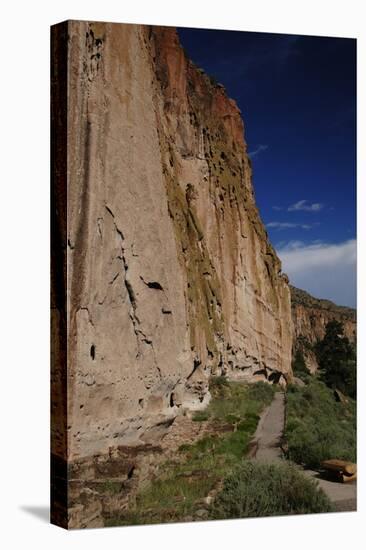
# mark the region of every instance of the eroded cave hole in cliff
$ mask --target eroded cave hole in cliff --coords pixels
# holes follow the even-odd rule
[[[162,285],[159,282],[155,281],[146,281],[143,276],[140,275],[140,278],[145,285],[149,288],[157,290],[164,291],[164,289]]]
[[[262,375],[267,379],[268,379],[268,376],[267,369],[265,368],[257,370],[252,374],[259,376]],[[272,374],[271,377],[273,374],[272,372]],[[271,378],[270,379],[271,381]],[[273,381],[273,378],[272,379]]]
[[[93,361],[94,359],[95,361],[96,348],[94,344],[92,344],[90,348],[90,355]]]
[[[133,465],[129,470],[127,474],[127,478],[130,479],[132,478],[135,468],[135,465]]]
[[[193,368],[192,372],[188,375],[187,380],[189,380],[195,372],[200,365],[201,365],[201,361],[197,358],[195,358],[194,361]]]
[[[152,289],[159,290],[163,291],[163,289],[162,285],[158,282],[155,281],[147,282],[144,281],[148,288]]]
[[[174,392],[172,392],[169,397],[169,405],[170,407],[174,407],[175,405],[175,397]]]
[[[275,371],[271,373],[268,379],[268,380],[274,384],[278,384],[280,379],[282,375],[282,373]]]

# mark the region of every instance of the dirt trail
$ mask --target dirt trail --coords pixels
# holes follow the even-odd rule
[[[281,460],[283,456],[282,450],[280,446],[282,436],[284,431],[285,415],[285,397],[283,392],[277,392],[270,406],[266,408],[262,414],[254,436],[255,454],[254,458],[261,461],[270,462]]]
[[[284,459],[283,453],[280,445],[285,426],[285,394],[282,392],[277,392],[270,406],[266,408],[262,414],[255,433],[253,443],[254,452],[252,454],[253,458],[260,461],[267,462],[276,462]],[[357,487],[356,482],[352,482],[345,484],[331,481],[320,478],[318,472],[310,470],[304,470],[304,474],[309,477],[315,479],[333,503],[337,511],[351,511],[356,510]]]

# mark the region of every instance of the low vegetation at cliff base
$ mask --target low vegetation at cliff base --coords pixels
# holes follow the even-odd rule
[[[319,468],[321,461],[329,459],[341,459],[356,462],[356,402],[349,397],[340,400],[336,393],[323,382],[315,378],[303,387],[293,385],[289,386],[287,393],[287,418],[285,435],[288,447],[288,458],[307,467],[314,468]]]
[[[305,477],[292,463],[264,464],[245,460],[240,465],[225,481],[222,490],[215,500],[210,511],[210,519],[224,519],[314,513],[334,511],[332,505],[326,494],[317,487],[316,481]]]
[[[199,411],[193,415],[193,420],[197,421],[211,419],[218,421],[226,421],[232,425],[233,429],[240,428],[240,423],[244,421],[254,420],[255,428],[259,418],[258,414],[260,413],[263,407],[271,403],[275,391],[274,387],[264,382],[258,382],[254,384],[246,384],[238,382],[228,382],[224,376],[213,377],[210,382],[210,391],[212,398],[208,406],[204,411]]]
[[[166,462],[160,467],[155,480],[137,495],[135,506],[122,514],[107,520],[106,525],[140,524],[199,519],[206,519],[208,515],[207,507],[203,510],[205,498],[245,457],[258,422],[260,413],[271,401],[275,392],[274,387],[262,382],[249,385],[237,382],[228,382],[223,376],[211,379],[210,388],[212,396],[211,402],[205,410],[195,413],[192,421],[199,422],[209,421],[217,430],[193,444],[182,444],[175,460]],[[195,516],[200,511],[206,516]]]

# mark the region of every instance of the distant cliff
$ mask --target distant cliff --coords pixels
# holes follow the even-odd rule
[[[293,345],[293,353],[299,350],[303,353],[306,365],[311,372],[315,372],[318,367],[315,355],[312,349],[313,345],[324,337],[326,324],[333,319],[341,322],[344,328],[344,332],[351,342],[355,342],[356,338],[356,310],[348,307],[339,306],[328,300],[320,299],[315,298],[306,292],[290,285],[291,295],[291,304],[294,336]]]

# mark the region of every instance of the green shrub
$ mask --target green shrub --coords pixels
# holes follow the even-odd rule
[[[208,419],[209,417],[209,414],[205,411],[198,411],[193,415],[192,420],[194,421],[199,421],[197,422],[209,420]]]
[[[228,380],[227,379],[224,375],[219,375],[221,376],[212,376],[210,379],[210,387],[211,389],[216,386],[228,386],[229,384]]]
[[[306,477],[292,464],[287,463],[267,464],[245,460],[225,481],[222,490],[215,500],[210,511],[211,519],[223,519],[312,513],[329,512],[333,510],[332,504],[322,490],[318,488],[315,481]]]
[[[235,426],[241,421],[247,418],[251,415],[257,415],[265,406],[269,405],[273,398],[275,390],[273,386],[265,382],[260,382],[253,384],[244,384],[240,382],[230,382],[225,379],[219,380],[224,377],[219,377],[210,379],[210,391],[213,398],[204,412],[213,420],[225,421]]]
[[[237,430],[242,431],[247,431],[251,433],[254,433],[258,423],[259,419],[259,415],[258,415],[254,413],[248,413],[245,419],[238,423],[237,426]]]
[[[306,387],[290,386],[287,393],[287,418],[285,434],[288,446],[288,458],[307,467],[318,468],[323,460],[332,459],[356,460],[356,403],[348,397],[348,403],[344,404],[336,401],[333,391],[322,382],[314,379]]]
[[[263,403],[267,405],[271,402],[275,394],[276,386],[270,385],[269,383],[260,381],[256,383],[249,385],[248,393],[251,400],[258,401]]]
[[[313,347],[309,340],[305,337],[303,335],[299,335],[297,338],[297,343],[300,348],[304,350],[305,349],[311,351],[313,351]]]

